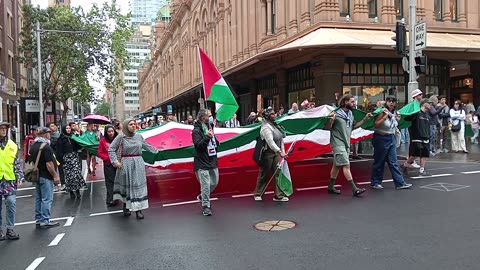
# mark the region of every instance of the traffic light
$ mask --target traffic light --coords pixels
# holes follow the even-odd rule
[[[427,60],[427,56],[417,56],[419,57],[415,57],[415,61],[416,65],[415,66],[415,70],[417,74],[418,75],[422,74],[426,74]]]
[[[397,54],[401,55],[405,55],[406,53],[406,29],[404,24],[400,22],[397,22],[394,30],[391,31],[395,33],[395,37],[392,37],[392,40],[396,42],[396,44],[394,47],[396,51]]]

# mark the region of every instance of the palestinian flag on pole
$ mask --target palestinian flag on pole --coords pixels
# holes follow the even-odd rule
[[[227,121],[231,119],[233,115],[237,111],[239,107],[234,96],[233,95],[231,90],[224,79],[211,60],[203,51],[203,50],[197,47],[199,56],[205,96],[206,100],[216,102],[216,120],[222,122]]]
[[[294,193],[293,192],[293,188],[292,181],[289,170],[288,164],[286,160],[287,159],[282,159],[279,166],[280,166],[280,172],[278,180],[278,183],[279,187],[287,197]]]

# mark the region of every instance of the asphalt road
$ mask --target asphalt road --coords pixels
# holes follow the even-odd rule
[[[395,190],[392,183],[386,182],[380,191],[370,189],[362,198],[354,198],[343,182],[342,196],[328,195],[323,187],[296,190],[289,203],[274,203],[271,194],[265,196],[263,202],[254,202],[252,197],[225,196],[212,203],[213,217],[202,217],[200,204],[182,201],[172,205],[159,201],[151,201],[151,208],[144,212],[145,220],[136,220],[134,214],[127,219],[120,213],[103,213],[120,209],[107,209],[104,203],[103,182],[92,183],[81,200],[72,201],[66,193],[55,194],[52,217],[60,219],[61,227],[45,230],[35,229],[34,224],[24,224],[33,221],[33,193],[31,189],[19,191],[17,203],[17,231],[21,237],[20,241],[0,241],[0,269],[37,269],[405,269],[479,269],[480,229],[478,223],[480,212],[478,203],[480,164],[431,161],[428,167],[435,177],[408,179],[415,187],[411,190]],[[288,220],[298,224],[295,228],[282,231],[260,231],[254,228],[255,223],[270,220]],[[368,182],[370,164],[369,160],[353,163],[356,182]]]

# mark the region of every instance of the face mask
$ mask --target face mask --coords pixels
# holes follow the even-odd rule
[[[214,120],[213,116],[210,116],[208,119],[208,123],[211,124],[215,123],[214,122]]]

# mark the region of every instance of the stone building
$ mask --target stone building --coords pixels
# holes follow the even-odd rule
[[[200,46],[210,56],[234,91],[240,106],[239,119],[244,120],[250,112],[272,105],[276,108],[307,100],[322,104],[335,102],[337,97],[348,92],[357,97],[361,108],[369,107],[389,94],[396,95],[401,104],[408,101],[408,75],[404,70],[401,57],[392,49],[395,23],[403,19],[408,22],[408,0],[260,0],[175,0],[171,9],[171,19],[170,23],[158,22],[155,26],[155,42],[150,61],[139,71],[140,111],[147,116],[154,107],[165,111],[166,105],[172,105],[177,118],[182,120],[189,114],[195,114],[200,107],[199,100],[202,96],[201,79],[196,46]],[[480,4],[478,0],[417,0],[417,20],[426,22],[428,30],[427,47],[423,52],[428,57],[427,74],[419,78],[420,88],[429,94],[445,94],[451,99],[473,100],[476,106],[480,101]]]

